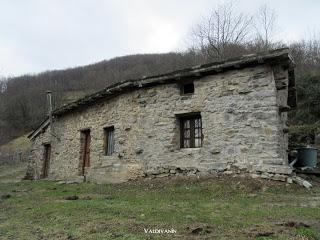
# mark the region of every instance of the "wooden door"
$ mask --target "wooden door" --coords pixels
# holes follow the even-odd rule
[[[48,177],[49,169],[50,160],[51,152],[51,145],[49,144],[45,144],[44,147],[44,156],[42,172],[42,178],[46,178]]]
[[[90,130],[86,130],[82,132],[84,136],[83,153],[83,162],[82,167],[83,165],[82,171],[83,175],[85,173],[85,169],[86,167],[90,167],[90,147],[91,139]]]

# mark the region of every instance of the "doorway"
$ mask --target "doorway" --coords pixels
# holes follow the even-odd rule
[[[91,140],[90,129],[81,131],[81,135],[82,147],[81,151],[82,153],[82,160],[81,158],[82,164],[82,175],[85,175],[85,169],[88,167],[90,167],[90,146]]]
[[[51,144],[44,144],[44,154],[43,163],[42,174],[41,178],[46,178],[48,177],[49,169],[50,160],[51,154]]]

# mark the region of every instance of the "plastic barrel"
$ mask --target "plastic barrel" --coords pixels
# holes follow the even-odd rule
[[[315,148],[308,147],[305,147],[297,149],[298,151],[298,159],[294,166],[297,167],[304,167],[315,168],[317,164],[317,149]]]

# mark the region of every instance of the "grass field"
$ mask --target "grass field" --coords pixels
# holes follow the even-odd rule
[[[20,182],[23,177],[24,177],[26,172],[27,164],[26,162],[21,162],[23,163],[16,163],[15,165],[1,164],[0,165],[0,186],[4,185],[7,183],[9,183]],[[2,192],[0,190],[0,197]],[[1,190],[1,186],[0,188]]]
[[[0,239],[126,239],[320,239],[320,187],[315,187],[309,191],[297,185],[271,181],[224,176],[219,178],[199,179],[147,179],[114,185],[99,185],[88,183],[66,185],[48,181],[24,181],[17,183],[0,182]],[[145,229],[174,229],[176,233],[157,234],[145,233]],[[79,196],[78,200],[65,200],[71,196]]]

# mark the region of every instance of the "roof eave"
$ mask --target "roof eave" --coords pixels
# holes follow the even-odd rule
[[[34,131],[30,133],[27,137],[28,138],[31,140],[32,140],[40,134],[42,130],[46,129],[50,124],[49,118],[47,117]]]

